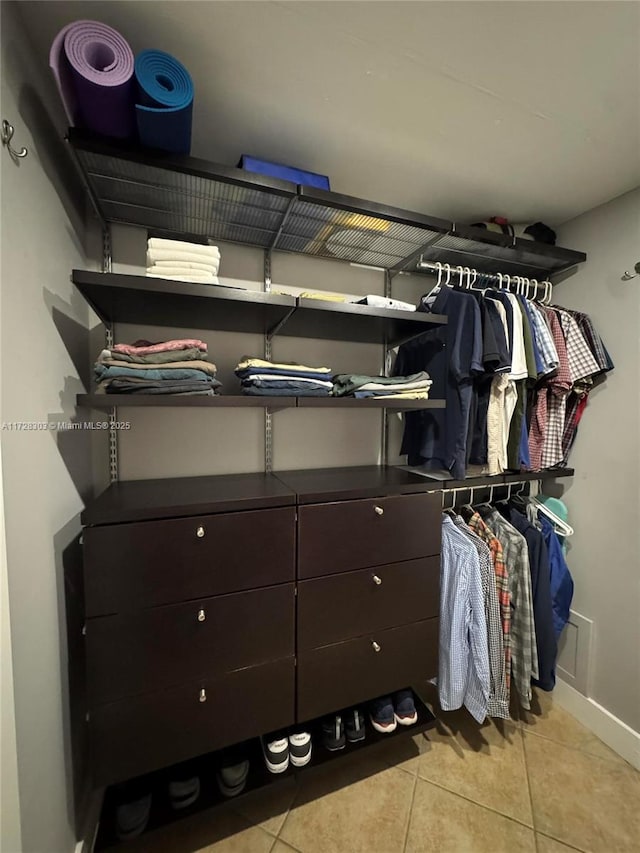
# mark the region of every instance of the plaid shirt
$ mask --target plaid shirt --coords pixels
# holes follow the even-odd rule
[[[511,633],[511,661],[514,685],[524,709],[530,709],[531,693],[531,679],[539,677],[531,579],[527,544],[525,539],[496,509],[481,510],[485,521],[501,542],[508,571],[512,610]]]
[[[461,516],[451,516],[454,523],[473,543],[478,551],[487,628],[490,677],[490,686],[487,712],[489,716],[505,719],[509,719],[509,696],[506,683],[505,660],[501,619],[497,593],[496,576],[489,547],[470,529]]]
[[[502,545],[500,541],[485,523],[479,513],[475,512],[471,513],[467,512],[469,516],[466,521],[471,531],[477,535],[489,548],[493,564],[501,618],[505,664],[505,675],[507,694],[509,695],[511,674],[511,600],[508,573],[504,558]]]
[[[574,311],[566,311],[573,316],[588,346],[600,369],[600,372],[606,372],[611,370],[615,367],[601,338],[596,330],[590,317],[586,314]]]
[[[576,321],[568,311],[558,309],[557,313],[565,338],[568,359],[573,384],[600,372],[600,368],[579,329]]]
[[[557,350],[548,324],[545,316],[538,306],[534,303],[530,303],[529,308],[532,321],[532,328],[537,346],[539,351],[542,363],[542,375],[546,375],[556,370],[559,364],[559,360]]]

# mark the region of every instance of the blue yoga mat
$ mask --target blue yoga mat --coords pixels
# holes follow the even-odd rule
[[[191,145],[192,114],[194,91],[192,79],[185,67],[171,55],[157,50],[144,50],[135,58],[135,74],[138,96],[136,107],[136,115],[140,142],[145,146],[156,148],[181,154],[189,154]]]

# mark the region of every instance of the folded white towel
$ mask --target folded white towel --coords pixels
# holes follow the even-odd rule
[[[164,239],[160,238],[149,238],[147,244],[149,250],[167,250],[172,252],[179,251],[197,254],[203,254],[207,256],[215,256],[220,257],[220,252],[217,246],[211,245],[206,245],[184,241]]]
[[[178,266],[182,268],[195,271],[208,272],[213,274],[217,274],[219,267],[219,262],[214,263],[198,262],[179,260],[157,260],[154,262],[148,259],[148,266],[154,266],[160,269],[169,267],[174,268]]]
[[[162,260],[175,262],[182,261],[208,264],[213,267],[219,266],[220,258],[218,255],[209,255],[209,256],[194,252],[154,248],[153,248],[147,250],[147,266]]]
[[[180,262],[175,262],[174,265],[161,266],[153,265],[147,267],[147,272],[170,277],[174,275],[186,275],[205,278],[214,277],[217,273],[211,270],[193,269],[183,266]]]
[[[151,277],[181,281],[208,284],[219,284],[219,280],[217,276],[205,276],[172,274],[172,275],[154,273],[147,271],[147,277]]]

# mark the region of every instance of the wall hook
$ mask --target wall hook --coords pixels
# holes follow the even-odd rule
[[[627,272],[626,270],[620,280],[627,281],[631,280],[640,275],[640,262],[637,262],[634,267],[634,273]]]
[[[28,153],[28,149],[23,147],[18,151],[12,147],[11,143],[14,133],[14,128],[6,119],[2,119],[2,133],[0,138],[3,146],[7,148],[11,157],[15,160],[25,158]]]

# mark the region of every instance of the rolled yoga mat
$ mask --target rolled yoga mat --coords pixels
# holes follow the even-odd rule
[[[129,44],[117,31],[102,23],[88,20],[79,20],[68,25],[61,30],[52,43],[49,60],[69,120],[72,125],[83,126],[95,132],[113,137],[126,138],[135,134],[134,107],[134,56]]]
[[[135,58],[135,72],[138,94],[136,113],[139,137],[142,145],[182,154],[189,154],[191,145],[192,112],[194,92],[192,80],[187,70],[177,59],[166,53],[155,50],[144,50]]]

